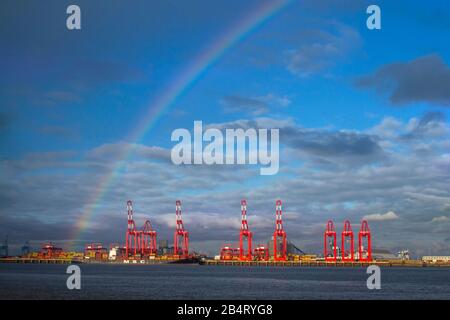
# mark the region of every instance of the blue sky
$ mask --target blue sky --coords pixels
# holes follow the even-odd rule
[[[240,198],[245,197],[260,210],[275,202],[265,194],[281,196],[292,216],[292,239],[312,251],[321,249],[321,226],[330,216],[340,222],[345,217],[354,218],[355,230],[362,216],[395,212],[396,219],[372,222],[381,239],[378,247],[415,249],[416,253],[450,252],[449,234],[450,196],[442,187],[448,182],[449,154],[448,124],[450,83],[449,68],[450,11],[446,1],[375,1],[382,9],[382,29],[373,31],[365,27],[367,1],[293,1],[230,47],[183,92],[140,141],[126,141],[127,137],[151,105],[193,60],[238,22],[243,20],[261,5],[261,1],[113,1],[76,1],[82,12],[82,31],[68,31],[65,27],[65,10],[71,1],[3,1],[0,16],[0,111],[2,186],[5,206],[1,214],[4,224],[0,234],[10,233],[12,239],[69,241],[71,227],[89,205],[89,196],[114,163],[118,151],[130,142],[139,146],[101,200],[94,215],[100,222],[89,225],[83,239],[108,241],[119,237],[125,225],[121,212],[127,199],[131,198],[154,219],[163,236],[170,237],[173,201],[181,195],[195,217],[206,222],[193,241],[198,248],[211,252],[223,242],[232,242]],[[235,175],[220,167],[180,169],[161,160],[172,146],[170,135],[175,128],[192,128],[194,119],[208,124],[263,126],[268,120],[282,128],[282,168],[276,177],[259,177],[252,168],[241,168]],[[369,170],[381,170],[358,193],[357,182],[343,180],[350,189],[332,201],[323,196],[320,190],[346,176],[364,179],[374,173]],[[271,227],[272,211],[260,213],[268,222],[254,222],[263,242]],[[405,181],[406,172],[395,171],[409,167],[417,169],[417,180]],[[217,226],[206,217],[210,211],[226,221]],[[33,230],[27,231],[18,226],[28,219],[33,222]],[[422,232],[422,240],[413,239],[411,232]],[[418,170],[429,163],[436,172]],[[217,206],[205,202],[211,197],[217,201]],[[222,226],[224,230],[218,237],[215,230]],[[434,220],[443,222],[438,227],[430,222]],[[387,186],[376,185],[376,177]],[[109,230],[102,222],[112,221]],[[62,226],[59,231],[54,231],[53,224]],[[296,185],[311,181],[312,185]],[[54,203],[49,209],[44,203]]]

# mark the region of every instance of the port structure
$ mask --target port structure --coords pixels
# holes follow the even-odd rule
[[[189,254],[189,233],[185,230],[182,218],[181,200],[176,200],[176,229],[174,235],[174,255],[179,256],[184,258],[188,258]]]
[[[269,250],[267,246],[260,244],[255,247],[253,254],[255,260],[260,261],[269,261],[270,257],[269,256]]]
[[[127,210],[128,220],[125,243],[125,257],[133,256],[135,257],[139,255],[142,257],[151,255],[156,254],[156,239],[157,233],[153,229],[151,224],[149,220],[146,220],[142,229],[143,230],[137,230],[135,222],[133,216],[133,204],[131,200],[127,200]]]
[[[91,257],[97,259],[102,259],[102,255],[107,253],[108,251],[109,250],[100,243],[89,243],[85,245],[84,255],[88,257]]]
[[[140,233],[136,228],[136,226],[133,217],[133,205],[131,200],[127,200],[127,209],[128,221],[126,235],[125,243],[126,257],[129,257],[131,253],[132,255],[136,256],[139,250],[140,245],[139,244],[140,237]]]
[[[359,261],[372,261],[372,252],[371,241],[371,233],[368,224],[367,220],[363,220],[361,224],[361,227],[358,236],[358,255]],[[364,240],[365,238],[367,243],[366,250],[364,247]]]
[[[85,254],[90,253],[88,252],[102,253],[107,251],[107,248],[105,247],[103,247],[102,243],[89,243],[85,245]]]
[[[368,262],[372,261],[372,254],[371,233],[367,221],[363,219],[358,236],[358,251],[357,260],[363,262]],[[332,220],[328,220],[324,236],[324,257],[326,261],[331,261],[336,262],[338,257],[337,246],[336,231]],[[349,220],[344,221],[344,228],[341,235],[342,237],[341,257],[342,261],[347,261],[352,262],[355,260],[354,245],[354,234]],[[364,243],[368,243],[365,247]]]
[[[55,258],[62,252],[62,248],[57,247],[51,242],[47,242],[49,243],[44,243],[41,248],[41,253],[44,257],[49,259],[51,258]]]
[[[241,200],[241,227],[239,237],[239,260],[253,260],[252,253],[252,233],[249,229],[247,218],[247,204],[246,200]],[[248,243],[247,244],[247,249],[244,248],[244,242]]]
[[[274,260],[277,261],[284,261],[286,260],[287,252],[287,248],[286,233],[283,228],[282,219],[282,204],[281,200],[277,200],[276,203],[276,221],[275,230],[273,235],[274,255]],[[278,239],[281,238],[281,252],[278,252]]]
[[[233,260],[239,257],[239,249],[235,248],[232,248],[231,245],[227,244],[225,244],[221,249],[220,255],[220,259],[223,260]]]
[[[342,245],[341,249],[342,261],[348,261],[353,262],[354,260],[354,234],[349,220],[344,221],[344,228],[341,235],[342,239]]]
[[[327,223],[326,229],[324,235],[324,257],[326,261],[336,261],[337,259],[337,237],[336,232],[333,221],[329,220]]]
[[[145,256],[156,255],[157,249],[157,232],[153,230],[150,220],[146,220],[142,231],[141,244],[141,253]]]

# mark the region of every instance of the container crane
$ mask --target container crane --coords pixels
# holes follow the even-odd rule
[[[358,245],[359,261],[372,261],[372,256],[371,237],[371,233],[368,224],[367,220],[363,220],[361,226],[358,236]],[[366,239],[367,244],[366,249],[364,249],[364,239]]]
[[[241,200],[241,227],[239,237],[239,260],[252,260],[252,233],[249,229],[247,218],[247,205],[246,200]],[[245,250],[244,246],[244,242],[247,242],[247,249]]]
[[[277,200],[276,203],[276,219],[275,230],[273,234],[274,254],[274,260],[277,261],[284,261],[286,260],[287,252],[287,248],[286,233],[283,228],[282,219],[282,204],[281,200]],[[278,239],[281,238],[281,251],[279,254],[278,249]]]
[[[326,230],[324,234],[324,257],[326,261],[336,261],[337,259],[337,240],[336,231],[332,219],[327,222]]]
[[[184,258],[187,258],[189,254],[189,233],[185,230],[182,218],[181,201],[177,199],[176,204],[176,229],[174,235],[174,255],[181,256]]]
[[[341,235],[342,239],[342,261],[349,261],[353,262],[354,260],[354,234],[349,220],[344,221],[344,228]],[[347,242],[347,247],[346,245]]]

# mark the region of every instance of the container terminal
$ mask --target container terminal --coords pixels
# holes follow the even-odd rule
[[[450,267],[450,256],[425,256],[420,259],[410,259],[408,250],[400,251],[397,256],[387,252],[373,250],[372,241],[372,235],[367,221],[363,219],[356,238],[350,221],[346,220],[338,243],[338,233],[331,219],[326,223],[323,238],[323,255],[307,254],[287,240],[287,234],[283,227],[281,199],[275,202],[275,228],[270,241],[266,244],[259,244],[253,247],[253,234],[250,229],[247,219],[247,200],[241,200],[241,226],[239,234],[239,247],[233,247],[227,243],[223,245],[218,255],[210,257],[189,250],[189,233],[185,228],[182,217],[181,200],[176,200],[175,211],[176,224],[174,234],[173,246],[169,247],[168,240],[161,240],[157,246],[157,233],[153,228],[150,220],[146,220],[142,228],[137,228],[133,216],[133,205],[131,199],[126,203],[127,219],[127,228],[125,234],[125,245],[114,243],[106,247],[101,243],[90,243],[86,244],[83,252],[68,252],[51,242],[43,243],[39,252],[31,252],[28,241],[22,248],[22,254],[18,256],[8,256],[8,238],[0,248],[0,263],[70,264],[75,263],[95,263],[128,264],[132,265],[186,263],[214,266],[307,267],[364,267],[375,264],[380,266],[393,267],[426,267],[430,266],[443,267]]]

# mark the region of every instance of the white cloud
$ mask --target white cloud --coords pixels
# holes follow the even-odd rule
[[[396,119],[392,117],[384,117],[381,122],[370,129],[367,132],[371,134],[374,134],[384,139],[388,139],[398,137],[399,133],[403,131],[403,123]]]
[[[282,107],[286,107],[290,105],[292,101],[286,96],[278,96],[274,94],[270,93],[264,96],[261,96],[256,99],[258,99],[267,103],[271,105],[279,106]]]
[[[446,216],[440,216],[438,217],[432,217],[434,218],[430,221],[433,222],[446,222],[450,221],[450,218]]]
[[[335,66],[337,61],[343,60],[345,57],[349,56],[361,46],[361,37],[357,30],[345,25],[337,23],[331,23],[328,29],[321,30],[307,29],[302,32],[301,43],[295,48],[289,49],[284,52],[287,59],[287,68],[291,73],[301,77],[307,77],[316,74],[324,74],[329,75],[329,70]]]
[[[380,213],[374,214],[372,214],[364,216],[363,219],[370,221],[382,221],[395,220],[399,218],[399,217],[395,212],[391,211],[390,211],[383,214],[378,214]]]

